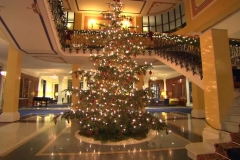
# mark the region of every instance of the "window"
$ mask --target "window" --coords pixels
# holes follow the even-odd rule
[[[164,32],[168,33],[175,32],[178,28],[182,28],[186,25],[185,12],[184,7],[184,3],[181,3],[181,4],[170,11],[166,12],[162,14],[147,16],[143,16],[143,32],[149,32],[147,31],[158,32]]]
[[[79,85],[79,88],[82,89],[83,89],[83,81],[81,81]]]
[[[67,19],[67,29],[70,30],[74,30],[75,15],[75,13],[73,12],[65,12],[65,15]]]
[[[162,23],[162,18],[161,13],[160,15],[156,15],[156,25],[161,25]]]
[[[156,24],[155,20],[155,16],[149,16],[149,19],[150,31],[155,32],[155,24]]]

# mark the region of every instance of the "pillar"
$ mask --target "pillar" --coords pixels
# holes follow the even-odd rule
[[[165,96],[164,94],[164,99],[168,98],[167,97],[166,92],[167,94],[166,90],[167,91],[166,83],[166,79],[165,78],[163,79],[164,85],[164,90],[165,94],[164,92]]]
[[[232,67],[230,58],[229,41],[228,37],[227,30],[211,29],[205,32],[200,36],[201,52],[202,61],[203,77],[204,91],[205,111],[206,119],[210,126],[218,129],[222,129],[221,123],[233,104],[234,96],[234,91],[232,71]],[[203,133],[203,139],[206,137],[215,138],[219,137],[218,133],[211,136],[207,133],[214,133],[211,131],[209,132],[208,125]]]
[[[85,80],[88,78],[84,77],[83,80],[83,90],[87,90],[88,89],[87,85],[87,81]]]
[[[74,74],[72,77],[72,88],[76,89],[80,89],[79,88],[80,81],[78,76],[77,78]],[[77,104],[78,102],[78,97],[74,94],[72,94],[72,104]],[[80,65],[78,64],[73,64],[72,67],[72,72],[77,71],[80,67]]]
[[[63,80],[62,86],[62,90],[69,88],[68,87],[68,79],[64,77]],[[67,98],[68,100],[67,93],[68,92],[64,92],[61,94],[65,96],[62,97],[64,98],[63,103],[65,104],[69,103],[68,102]]]
[[[62,104],[63,104],[62,100],[63,96],[62,97],[63,91],[62,93],[63,89],[62,86],[63,80],[63,76],[58,76],[58,99],[57,104],[61,105]]]
[[[10,45],[8,51],[7,68],[7,72],[5,84],[4,95],[3,97],[4,101],[2,113],[0,116],[0,122],[11,122],[18,121],[20,118],[20,113],[18,112],[19,96],[20,83],[21,71],[21,65],[22,57],[21,53],[20,53],[11,46]]]
[[[136,25],[135,27],[137,27],[136,30],[136,32],[141,33],[143,32],[142,25],[143,27],[143,20],[142,22],[143,17],[141,16],[137,16],[135,17],[136,21],[135,19]]]
[[[75,17],[74,30],[81,30],[85,27],[82,26],[82,13],[75,13]]]
[[[38,97],[43,97],[43,92],[42,79],[43,79],[41,75],[39,78],[38,91]]]
[[[0,105],[0,109],[4,108],[3,107],[3,98],[5,85],[5,81],[6,75],[4,75],[0,74],[1,78],[1,85],[0,83],[1,87],[0,94],[1,98],[0,96],[1,100],[0,101],[1,102]],[[6,65],[5,65],[1,67],[1,70],[4,72],[6,72]]]
[[[190,102],[190,87],[189,87],[189,79],[188,78],[186,78],[186,100],[188,101],[186,102],[186,106],[192,106],[192,103]],[[204,107],[204,106],[203,106]],[[205,111],[204,111],[205,112]],[[205,114],[205,113],[204,113]],[[205,116],[204,116],[205,117]]]
[[[203,89],[202,89],[196,85],[197,84],[192,83],[192,88],[193,104],[193,108],[191,114],[192,117],[197,118],[205,118],[205,106],[204,97],[204,93]]]

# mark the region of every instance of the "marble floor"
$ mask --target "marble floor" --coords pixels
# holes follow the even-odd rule
[[[0,160],[12,160],[16,159],[23,160],[45,160],[49,159],[54,160],[73,160],[77,159],[90,160],[119,160],[123,159],[140,160],[188,160],[186,148],[184,147],[189,143],[202,141],[201,133],[205,125],[204,119],[192,119],[189,114],[176,112],[170,113],[152,113],[154,114],[163,120],[165,120],[168,125],[170,130],[169,134],[164,133],[166,132],[155,133],[146,140],[135,144],[130,141],[123,142],[119,145],[90,143],[80,138],[80,139],[75,135],[78,129],[76,124],[69,124],[65,121],[61,120],[55,125],[51,120],[53,115],[33,115],[23,118],[19,121],[14,123],[0,123]]]

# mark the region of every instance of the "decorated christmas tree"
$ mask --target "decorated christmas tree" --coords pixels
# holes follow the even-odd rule
[[[77,119],[79,122],[79,134],[85,136],[91,137],[102,142],[111,141],[120,141],[129,138],[141,139],[145,138],[151,129],[159,131],[166,129],[167,130],[166,124],[149,113],[145,112],[144,108],[148,103],[151,96],[151,91],[147,88],[135,88],[134,85],[139,82],[138,75],[144,75],[152,68],[151,64],[139,65],[131,59],[142,53],[144,49],[140,38],[138,38],[138,34],[130,31],[132,27],[124,27],[121,21],[125,20],[132,21],[132,17],[121,15],[121,11],[123,6],[121,2],[117,1],[113,3],[109,4],[113,10],[102,13],[105,19],[108,20],[108,24],[99,24],[100,29],[98,35],[88,37],[88,41],[93,42],[90,44],[85,44],[89,47],[103,47],[102,51],[97,54],[91,54],[90,59],[94,64],[96,71],[88,71],[80,70],[72,72],[76,77],[82,79],[85,77],[88,84],[88,89],[86,90],[77,89],[65,90],[77,95],[79,99],[77,104],[73,104],[72,109],[60,116],[68,121],[71,119]],[[57,121],[58,116],[55,116],[53,121]]]

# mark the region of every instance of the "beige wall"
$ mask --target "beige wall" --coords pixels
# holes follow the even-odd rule
[[[185,6],[186,21],[187,25],[182,29],[176,32],[176,34],[186,35],[195,32],[201,32],[207,29],[215,24],[221,20],[225,18],[235,11],[239,9],[240,9],[240,0],[227,0],[229,1],[223,0],[216,0],[211,3],[204,9],[200,12],[193,18],[192,19],[191,6],[192,8],[190,1],[192,0],[184,0]]]

